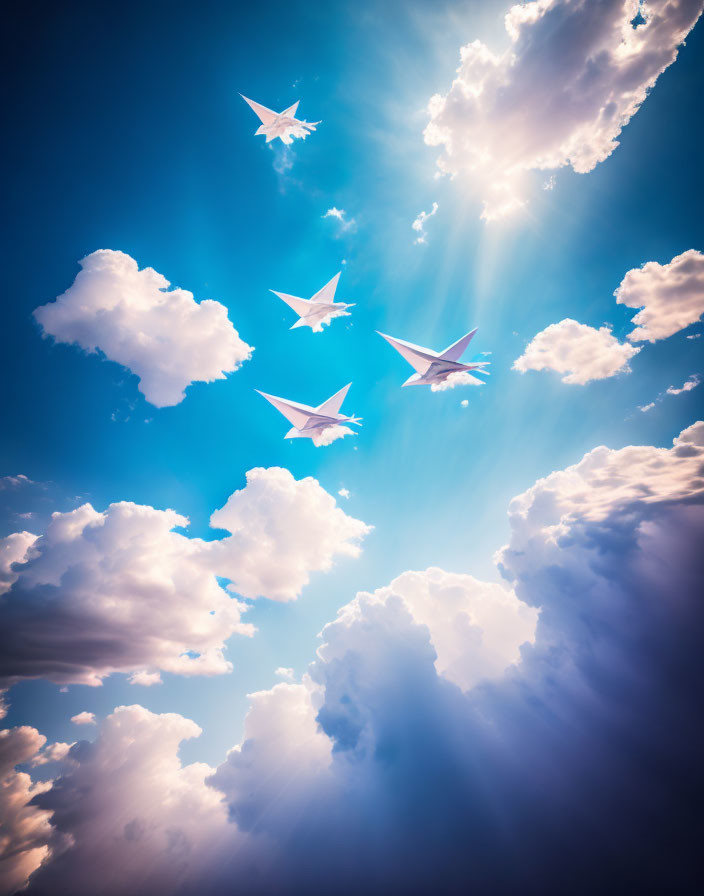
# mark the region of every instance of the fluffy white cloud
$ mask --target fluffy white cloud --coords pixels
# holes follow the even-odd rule
[[[302,684],[280,683],[270,690],[250,695],[251,707],[246,718],[243,742],[230,752],[211,780],[212,784],[225,794],[230,816],[241,830],[258,832],[263,827],[269,832],[275,828],[278,834],[293,832],[312,790],[321,786],[321,778],[326,779],[332,756],[332,743],[321,730],[316,719],[318,700],[312,683],[307,677]]]
[[[556,324],[552,324],[536,335],[513,365],[513,369],[524,373],[529,370],[554,370],[564,375],[561,380],[566,383],[583,385],[593,380],[604,379],[630,370],[629,361],[640,349],[617,340],[607,326],[596,329],[568,318]]]
[[[33,728],[25,726],[0,731],[0,892],[10,894],[21,888],[29,876],[51,855],[53,850],[63,845],[63,839],[49,824],[50,813],[35,806],[32,801],[51,787],[51,782],[33,783],[29,774],[15,770],[15,765],[35,761],[47,739]]]
[[[468,575],[454,574],[438,568],[430,568],[422,572],[408,570],[385,587],[371,594],[363,592],[339,611],[338,619],[322,632],[328,642],[317,653],[326,662],[330,662],[342,628],[345,650],[356,649],[350,644],[348,632],[361,620],[374,615],[377,607],[400,601],[415,623],[428,628],[430,643],[436,654],[435,666],[437,673],[466,691],[485,678],[500,676],[510,665],[520,660],[520,646],[533,640],[538,616],[536,610],[520,602],[511,591],[500,585],[480,581]],[[361,633],[365,627],[357,625]]]
[[[443,380],[439,382],[431,384],[431,391],[436,392],[446,391],[457,387],[470,386],[474,386],[485,385],[484,381],[466,371],[459,371],[449,375]]]
[[[417,244],[427,244],[427,235],[425,229],[426,222],[436,214],[438,210],[438,203],[434,201],[430,212],[421,211],[414,221],[412,223],[412,228],[418,235],[414,242]]]
[[[96,867],[105,896],[136,892],[225,894],[235,892],[332,892],[342,879],[350,892],[462,892],[469,878],[479,892],[513,893],[529,880],[531,893],[569,893],[578,873],[581,890],[596,893],[606,874],[619,892],[647,889],[687,892],[700,861],[699,806],[691,791],[701,767],[700,683],[702,676],[701,540],[704,533],[704,423],[697,423],[677,436],[672,447],[595,448],[573,467],[556,471],[511,501],[511,539],[496,557],[513,590],[435,569],[405,574],[373,594],[360,594],[323,630],[324,642],[302,684],[283,683],[253,695],[242,742],[216,770],[179,764],[178,741],[198,728],[180,716],[155,716],[140,707],[121,708],[102,725],[97,743],[72,746],[64,776],[36,800],[37,808],[53,812],[54,830],[75,844],[33,875],[30,895],[96,893]],[[231,822],[224,822],[222,794]]]
[[[338,491],[338,495],[341,497],[345,499],[349,499],[350,495],[350,493],[348,489],[343,487]]]
[[[704,253],[691,249],[674,258],[666,265],[650,261],[641,267],[628,271],[614,294],[617,302],[631,308],[642,308],[631,320],[637,326],[628,336],[629,340],[654,342],[668,337],[699,321],[704,313]]]
[[[512,500],[509,507],[511,542],[497,554],[497,561],[504,569],[510,568],[512,577],[526,574],[531,568],[548,567],[550,554],[561,550],[563,558],[569,557],[570,536],[577,526],[598,522],[622,513],[633,513],[636,508],[704,499],[704,481],[701,477],[701,465],[704,454],[704,423],[699,422],[684,430],[674,441],[672,449],[647,446],[628,446],[617,451],[601,446],[593,449],[576,465],[552,473]]]
[[[676,59],[677,50],[703,10],[701,0],[651,0],[640,7],[645,21],[633,27],[639,4],[631,0],[541,0],[514,5],[504,17],[510,46],[496,54],[478,39],[461,47],[461,63],[448,94],[433,96],[429,104],[430,120],[424,133],[426,143],[443,149],[437,165],[445,174],[470,174],[482,192],[485,219],[512,212],[521,205],[521,178],[525,171],[557,169],[568,164],[578,173],[588,172],[614,152],[620,132],[636,112],[661,73]]]
[[[246,597],[264,596],[283,601],[294,599],[308,581],[311,572],[329,570],[336,556],[357,557],[360,552],[359,541],[371,530],[370,526],[345,514],[337,505],[335,500],[311,476],[297,481],[288,470],[281,468],[255,468],[247,473],[247,487],[230,496],[225,506],[211,516],[211,525],[231,532],[232,536],[212,544],[212,561],[219,574],[232,580],[231,589]]]
[[[244,606],[226,593],[207,564],[203,542],[173,531],[174,527],[188,525],[187,519],[170,510],[165,511],[121,501],[98,513],[89,503],[67,513],[54,513],[44,535],[34,541],[29,562],[22,566],[0,609],[0,681],[9,684],[26,677],[43,677],[58,683],[101,684],[101,679],[115,671],[164,670],[185,674],[218,674],[232,668],[223,655],[224,641],[235,632],[251,634],[253,629],[239,620]]]
[[[16,567],[26,562],[30,550],[38,537],[26,531],[21,532],[13,533],[4,538],[0,539],[0,595],[8,591],[19,576]]]
[[[139,705],[118,707],[101,725],[96,741],[75,743],[65,760],[63,775],[35,800],[41,809],[51,812],[54,830],[75,844],[55,859],[44,876],[42,870],[33,878],[31,892],[123,894],[129,892],[173,893],[181,887],[192,892],[200,891],[199,880],[212,866],[216,853],[222,850],[222,838],[227,835],[229,848],[236,848],[236,830],[227,824],[225,810],[217,792],[204,783],[214,770],[202,762],[183,766],[177,754],[181,741],[198,736],[202,732],[195,723],[175,713],[153,714]]]
[[[97,720],[94,713],[86,711],[83,711],[71,717],[70,721],[77,725],[95,725]]]
[[[230,671],[231,665],[224,657],[225,642],[233,633],[252,635],[254,628],[240,621],[245,606],[220,585],[218,577],[231,579],[232,589],[247,597],[264,596],[279,600],[295,599],[313,571],[329,569],[337,555],[358,556],[360,541],[370,527],[346,515],[314,478],[297,481],[287,470],[258,468],[247,473],[247,486],[231,495],[225,507],[213,514],[212,524],[229,530],[233,535],[207,542],[173,531],[189,522],[177,513],[126,502],[112,504],[101,514],[88,503],[68,513],[54,513],[43,537],[22,533],[0,542],[8,590],[0,608],[0,685],[7,686],[23,678],[43,677],[55,682],[97,685],[112,672],[130,673],[132,684],[157,684],[160,670],[187,675],[213,675]]]
[[[169,282],[152,268],[139,269],[136,261],[123,252],[99,249],[80,261],[81,269],[72,286],[55,301],[36,309],[34,315],[46,334],[53,336],[59,342],[77,344],[90,353],[101,350],[107,358],[126,367],[140,378],[139,389],[150,403],[158,407],[177,405],[184,397],[186,387],[196,381],[212,382],[233,371],[251,356],[253,349],[242,340],[228,319],[226,306],[208,299],[197,304],[191,292],[181,289],[168,290]]]

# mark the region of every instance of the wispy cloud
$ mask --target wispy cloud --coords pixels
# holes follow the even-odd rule
[[[665,391],[661,393],[651,402],[643,406],[639,406],[639,410],[645,413],[651,410],[668,395],[679,395],[694,390],[700,383],[702,378],[699,374],[694,374],[680,387],[669,386]]]
[[[357,224],[355,219],[349,216],[345,210],[334,206],[329,208],[322,217],[323,219],[332,218],[339,222],[339,228],[341,232],[356,231]]]
[[[427,244],[427,235],[425,229],[426,222],[438,212],[438,203],[434,201],[430,212],[422,211],[420,213],[412,223],[412,229],[419,234],[415,241],[416,244]]]

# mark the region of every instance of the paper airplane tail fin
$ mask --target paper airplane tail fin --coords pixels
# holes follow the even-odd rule
[[[419,373],[414,373],[401,385],[405,386],[409,386],[416,385],[420,383],[421,377]]]
[[[461,356],[466,349],[473,337],[477,333],[477,328],[475,328],[445,350],[439,357],[444,360],[458,361]]]
[[[304,318],[299,318],[289,329],[293,329],[298,328],[303,326],[307,326],[306,321]]]

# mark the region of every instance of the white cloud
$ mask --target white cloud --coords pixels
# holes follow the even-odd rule
[[[29,774],[15,770],[16,765],[35,760],[47,739],[35,729],[27,726],[0,730],[0,890],[4,893],[14,893],[24,885],[28,877],[45,861],[49,859],[53,850],[67,845],[49,823],[50,813],[33,805],[33,800],[52,786],[50,782],[33,783]]]
[[[320,434],[313,436],[312,440],[314,445],[318,447],[328,446],[337,440],[343,438],[347,435],[357,435],[354,431],[348,427],[340,425],[332,425],[324,428]]]
[[[278,667],[275,671],[276,676],[290,681],[294,679],[295,675],[294,669],[290,667]]]
[[[97,720],[94,713],[86,711],[83,711],[71,717],[70,721],[77,725],[95,725]]]
[[[543,184],[543,190],[547,191],[551,191],[554,189],[556,182],[555,176],[551,175]]]
[[[157,685],[162,683],[162,679],[159,672],[149,672],[145,670],[140,670],[132,673],[129,677],[129,683],[146,687]]]
[[[470,386],[474,386],[485,385],[484,381],[466,371],[459,371],[451,374],[443,380],[439,382],[431,384],[431,391],[436,392],[446,391],[457,387]]]
[[[682,386],[678,388],[671,386],[666,390],[666,394],[677,395],[694,390],[701,382],[701,377],[696,374],[690,377]]]
[[[345,514],[312,476],[297,481],[288,470],[281,468],[256,468],[247,472],[247,487],[231,495],[225,506],[211,515],[211,526],[228,530],[233,535],[213,544],[213,564],[219,575],[232,579],[231,589],[246,597],[265,595],[273,600],[293,600],[308,581],[311,572],[329,570],[336,556],[358,557],[360,550],[359,543],[371,529],[368,525]]]
[[[568,318],[551,325],[536,335],[513,365],[513,369],[524,373],[529,370],[554,370],[564,375],[561,380],[566,383],[583,385],[593,380],[604,379],[630,370],[629,361],[640,349],[618,341],[607,326],[596,329]]]
[[[701,333],[697,333],[697,334],[688,335],[685,337],[689,340],[692,340],[697,339],[701,337]]]
[[[19,474],[17,475],[11,475],[0,477],[0,490],[11,488],[17,488],[26,485],[31,485],[35,483],[24,474]]]
[[[701,378],[698,374],[694,374],[679,388],[672,386],[668,387],[666,391],[659,394],[651,403],[639,407],[640,412],[647,412],[651,410],[668,395],[679,395],[693,390],[700,384]]]
[[[578,173],[588,173],[616,149],[619,134],[639,108],[662,72],[676,59],[678,49],[703,9],[700,0],[652,0],[642,6],[646,21],[635,29],[631,23],[638,7],[632,0],[606,0],[596,3],[585,0],[540,0],[514,5],[504,18],[510,44],[503,53],[495,53],[478,39],[461,47],[461,63],[448,94],[432,96],[428,108],[430,119],[424,133],[426,144],[442,147],[438,170],[451,175],[468,174],[477,185],[484,203],[483,218],[497,217],[520,207],[523,175],[530,170],[553,170],[569,164]]]
[[[36,892],[93,896],[97,874],[106,896],[137,892],[222,894],[232,892],[332,892],[344,877],[346,889],[362,892],[372,870],[374,892],[436,892],[438,867],[444,867],[443,889],[460,891],[471,877],[481,892],[514,892],[530,869],[531,888],[542,893],[568,892],[578,867],[582,890],[597,893],[606,866],[613,879],[639,889],[689,880],[700,859],[696,805],[690,787],[701,767],[701,539],[704,532],[704,423],[697,423],[677,436],[672,447],[595,448],[570,468],[555,471],[515,498],[509,507],[510,541],[496,557],[512,588],[437,569],[404,573],[383,589],[357,595],[327,627],[309,678],[252,694],[243,740],[215,772],[200,763],[183,767],[177,755],[180,741],[198,734],[197,725],[177,715],[155,715],[140,707],[120,707],[102,724],[95,744],[77,743],[67,755],[65,772],[32,808],[53,813],[54,832],[74,844],[35,874]]]
[[[90,353],[101,351],[107,358],[120,364],[139,377],[139,389],[150,403],[158,407],[177,405],[184,397],[187,386],[196,381],[212,382],[235,370],[250,357],[253,349],[242,340],[228,319],[227,307],[216,301],[207,300],[197,303],[190,292],[183,289],[168,290],[169,282],[152,268],[139,269],[136,261],[123,252],[99,249],[80,261],[81,269],[72,286],[55,301],[35,309],[34,315],[46,334],[53,336],[59,342],[77,344]]]
[[[464,399],[460,402],[461,406],[461,407],[466,408],[469,406],[469,401],[466,399]]]
[[[421,211],[411,225],[413,230],[418,233],[418,237],[414,240],[416,244],[427,244],[427,235],[425,229],[425,225],[428,219],[432,218],[438,212],[438,203],[434,201],[430,212]]]
[[[4,538],[0,538],[0,595],[6,593],[17,579],[19,575],[17,567],[26,562],[29,556],[32,547],[38,537],[29,532],[23,531],[14,533]]]
[[[695,250],[688,250],[664,265],[649,261],[643,267],[629,270],[614,294],[617,302],[631,308],[642,308],[631,320],[637,326],[628,336],[629,340],[654,342],[668,337],[699,321],[704,313],[704,254]]]
[[[349,499],[350,495],[350,494],[349,490],[343,487],[338,491],[338,495],[343,498],[345,499]]]
[[[372,621],[382,606],[389,607],[400,601],[415,623],[428,628],[431,645],[436,654],[435,665],[437,673],[466,691],[483,679],[501,676],[510,665],[519,661],[521,645],[533,641],[538,615],[536,610],[520,602],[511,591],[501,585],[482,582],[468,575],[454,574],[438,568],[430,568],[422,572],[408,571],[393,580],[390,585],[371,593],[360,592],[354,600],[339,611],[337,620],[322,631],[327,642],[318,650],[319,657],[329,664],[337,654],[337,643],[343,628],[344,650],[364,650],[363,643],[356,646],[350,642],[350,630],[357,626],[362,634],[366,626],[358,626],[361,620]]]
[[[238,846],[235,826],[228,826],[220,795],[204,783],[214,769],[203,763],[182,765],[177,754],[181,742],[202,733],[195,723],[175,713],[155,714],[138,705],[118,707],[101,725],[95,743],[77,742],[68,753],[63,774],[52,789],[38,797],[39,808],[50,810],[55,831],[75,844],[52,863],[44,877],[42,869],[31,882],[40,892],[89,893],[99,890],[112,896],[132,892],[173,893],[177,891],[202,892],[200,884],[206,872],[213,874],[213,862],[225,836],[230,850]]]
[[[21,532],[0,541],[0,556],[4,556],[3,573],[8,590],[0,606],[0,688],[25,678],[44,678],[60,684],[97,684],[114,672],[130,674],[132,684],[157,684],[160,670],[185,675],[216,675],[232,670],[224,655],[226,640],[234,634],[252,635],[253,627],[240,621],[245,606],[220,585],[218,577],[231,579],[233,589],[247,597],[265,596],[277,600],[294,600],[313,572],[328,570],[338,556],[358,556],[359,542],[371,527],[346,515],[312,477],[297,481],[287,470],[258,468],[247,473],[247,487],[232,494],[224,507],[212,515],[212,524],[230,530],[231,536],[207,542],[172,530],[189,522],[177,513],[126,502],[112,504],[101,514],[88,503],[73,511],[53,514],[43,537]]]
[[[347,212],[343,209],[339,209],[333,206],[334,207],[329,208],[322,217],[324,218],[332,218],[338,220],[341,232],[352,231],[356,230],[356,221],[353,217],[348,217]]]

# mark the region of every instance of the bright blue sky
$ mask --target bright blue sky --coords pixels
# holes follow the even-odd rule
[[[554,191],[533,190],[528,212],[494,226],[479,221],[479,203],[454,182],[434,179],[437,150],[423,144],[426,100],[452,80],[460,44],[477,37],[491,44],[505,40],[496,4],[286,3],[244,8],[225,3],[122,10],[117,16],[97,6],[48,11],[41,27],[26,23],[16,34],[13,95],[6,106],[6,127],[24,138],[6,149],[7,234],[3,243],[4,294],[1,475],[22,473],[46,486],[8,495],[0,535],[18,529],[17,512],[71,509],[79,496],[101,510],[118,499],[171,508],[190,517],[192,534],[207,534],[209,517],[255,466],[285,465],[298,478],[311,474],[333,495],[344,485],[352,493],[343,510],[375,527],[358,560],[339,560],[331,573],[316,574],[297,602],[283,605],[260,599],[246,618],[260,629],[254,638],[230,640],[231,676],[185,679],[167,675],[161,688],[136,688],[114,675],[100,689],[72,686],[66,695],[44,681],[14,688],[9,723],[37,725],[50,739],[74,739],[69,717],[82,709],[104,714],[120,703],[140,702],[154,711],[177,710],[202,725],[204,736],[184,747],[183,756],[215,762],[239,739],[248,692],[272,686],[277,665],[304,671],[314,652],[317,632],[357,590],[379,588],[403,570],[433,565],[496,579],[491,555],[507,538],[507,502],[541,476],[574,462],[595,445],[666,444],[701,412],[702,389],[664,401],[647,415],[636,409],[701,369],[701,341],[687,341],[684,332],[644,349],[631,361],[632,373],[581,387],[564,385],[557,374],[510,371],[526,342],[547,325],[568,316],[595,327],[609,321],[623,338],[633,312],[616,305],[612,294],[627,271],[651,259],[663,263],[689,248],[703,248],[701,150],[704,127],[695,107],[704,87],[704,33],[700,24],[622,135],[619,149],[587,176],[559,170]],[[79,259],[98,248],[120,249],[195,295],[223,302],[242,338],[256,347],[253,359],[225,381],[191,386],[179,406],[155,410],[137,391],[135,378],[116,365],[41,338],[30,313],[72,284]],[[443,392],[399,388],[411,370],[373,331],[378,329],[439,350],[476,325],[474,352],[491,351],[492,375],[485,388]],[[345,408],[365,419],[360,434],[319,449],[304,441],[283,441],[287,425],[253,388],[316,404],[352,380]],[[277,174],[283,153],[252,137],[257,123],[238,91],[278,110],[300,98],[300,116],[323,123],[312,137],[291,147],[291,170]],[[342,267],[338,298],[357,303],[352,315],[318,334],[289,328],[293,314],[267,291],[272,287],[308,297]],[[440,210],[428,223],[428,246],[415,245],[411,222],[435,200]],[[347,233],[322,214],[331,206],[345,209],[358,225]]]

